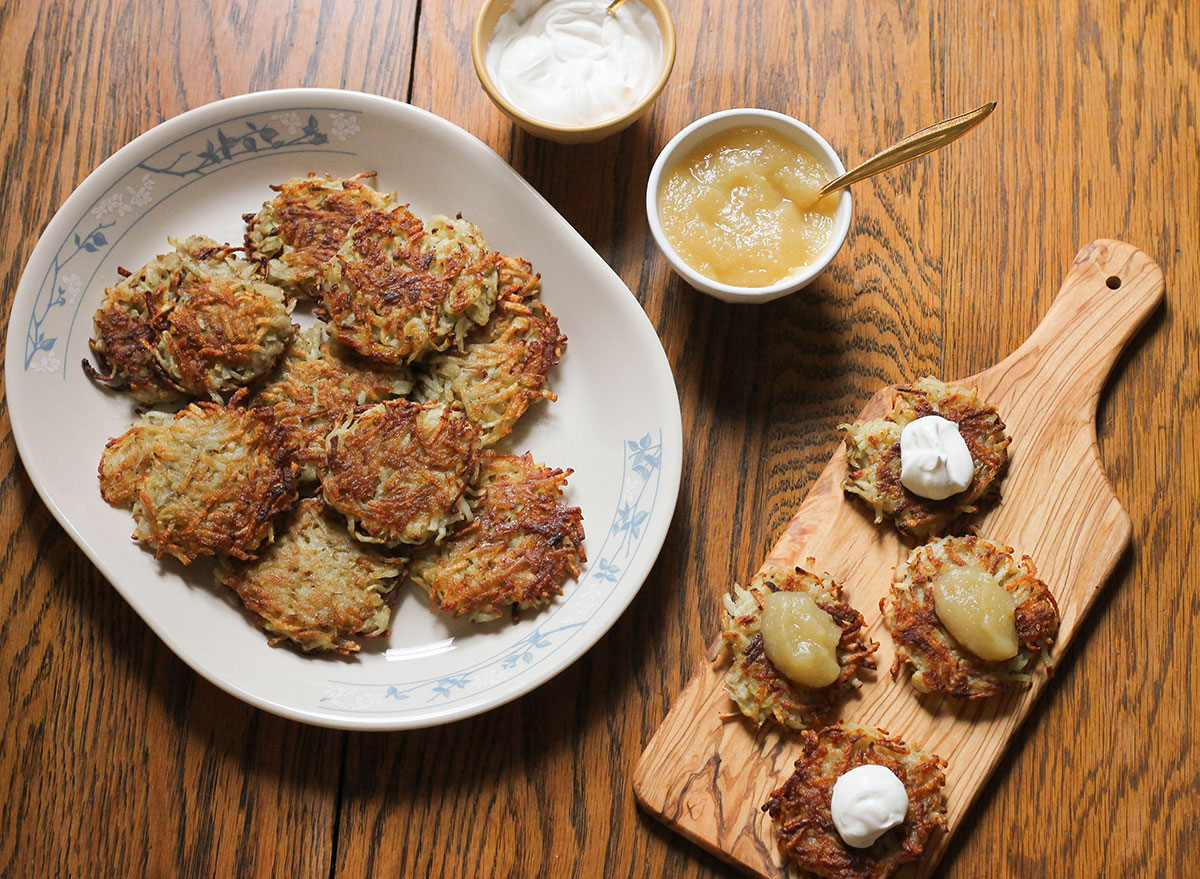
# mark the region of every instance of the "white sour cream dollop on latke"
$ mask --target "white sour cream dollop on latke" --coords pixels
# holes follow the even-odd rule
[[[941,500],[965,490],[970,484],[974,475],[974,462],[956,423],[935,414],[918,418],[903,427],[900,438],[901,464],[901,481],[905,488],[917,495],[934,500]]]
[[[869,848],[883,833],[905,821],[908,807],[908,795],[903,783],[891,770],[883,766],[867,764],[853,768],[839,777],[833,787],[831,799],[832,818],[838,833],[847,845],[856,848]]]

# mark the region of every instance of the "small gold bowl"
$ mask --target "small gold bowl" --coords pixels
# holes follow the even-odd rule
[[[503,97],[487,71],[486,52],[498,20],[513,4],[516,0],[484,0],[475,18],[471,42],[472,61],[481,84],[493,103],[519,126],[533,136],[568,144],[595,142],[627,128],[651,106],[663,89],[672,71],[676,49],[675,33],[672,18],[663,0],[639,0],[654,16],[662,38],[663,62],[659,75],[652,89],[641,101],[622,116],[589,126],[565,126],[543,122],[527,116]]]

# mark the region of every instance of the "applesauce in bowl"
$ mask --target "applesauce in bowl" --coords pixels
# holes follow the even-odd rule
[[[706,277],[732,286],[764,287],[783,281],[802,271],[820,255],[832,236],[838,199],[831,195],[817,201],[818,190],[833,177],[822,163],[791,139],[762,126],[744,126],[723,131],[708,137],[677,163],[660,185],[659,218],[670,245],[687,264]]]
[[[850,193],[843,191],[818,200],[817,193],[826,182],[845,171],[840,160],[827,143],[809,127],[785,115],[764,110],[742,109],[713,114],[689,125],[668,144],[656,162],[647,185],[647,212],[655,240],[678,274],[696,288],[727,301],[767,301],[799,289],[814,279],[836,254],[848,233],[851,210]]]

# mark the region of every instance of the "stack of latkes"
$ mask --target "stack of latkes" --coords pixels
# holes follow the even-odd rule
[[[387,634],[396,587],[407,576],[428,593],[432,609],[480,622],[550,601],[585,560],[581,511],[561,499],[570,472],[489,448],[507,435],[534,400],[556,398],[546,387],[547,373],[561,358],[566,339],[540,297],[540,277],[526,260],[493,252],[476,226],[462,218],[434,217],[426,224],[392,195],[376,191],[364,173],[346,180],[310,175],[272,187],[278,195],[246,220],[245,244],[237,248],[194,235],[108,288],[94,319],[93,355],[83,368],[97,382],[155,408],[106,446],[99,468],[102,497],[131,509],[137,524],[134,537],[161,558],[170,554],[186,565],[215,556],[215,579],[234,590],[275,643],[288,641],[307,651],[357,652],[357,638]],[[290,320],[299,303],[327,325],[302,330]]]

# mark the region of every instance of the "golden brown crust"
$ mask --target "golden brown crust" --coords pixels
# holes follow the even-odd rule
[[[224,558],[216,571],[216,580],[230,587],[257,617],[274,644],[289,640],[305,651],[331,651],[348,656],[361,648],[352,636],[380,637],[387,633],[391,611],[385,599],[403,573],[405,560],[385,557],[350,537],[341,518],[329,512],[320,498],[303,499],[282,525],[280,535],[253,562],[235,562]]]
[[[89,342],[102,374],[85,361],[84,368],[93,379],[126,391],[146,405],[197,396],[218,399],[270,372],[294,331],[281,290],[254,277],[251,265],[236,258],[234,249],[195,235],[106,290],[104,302],[94,316],[94,337]]]
[[[1018,563],[1012,556],[1013,548],[972,536],[942,538],[913,549],[905,564],[896,569],[895,584],[879,604],[897,647],[891,672],[895,677],[907,662],[913,668],[912,682],[918,690],[967,698],[987,697],[1029,683],[1034,664],[1052,644],[1059,628],[1059,613],[1054,597],[1038,577],[1032,560],[1026,555]],[[1006,661],[986,661],[958,645],[937,616],[933,599],[939,574],[951,566],[973,566],[996,577],[1001,586],[1016,598],[1015,621],[1019,646],[1016,658]]]
[[[778,824],[777,839],[782,853],[805,869],[828,879],[886,879],[904,863],[919,858],[936,829],[945,828],[944,759],[911,749],[898,738],[889,737],[885,731],[843,724],[818,731],[802,732],[802,756],[795,762],[794,773],[774,792],[763,808]],[[869,764],[887,767],[903,782],[909,801],[906,819],[867,848],[857,849],[844,844],[832,820],[831,801],[833,787],[839,777],[855,767]]]
[[[270,410],[200,403],[191,405],[170,418],[155,412],[107,445],[99,467],[102,495],[112,505],[130,505],[137,524],[134,537],[153,550],[157,559],[168,553],[187,565],[203,555],[227,555],[240,559],[253,559],[260,544],[273,536],[273,518],[296,502],[295,467],[285,433],[275,422]]]
[[[533,607],[561,594],[563,581],[578,574],[578,564],[587,560],[582,545],[584,538],[581,510],[564,504],[560,497],[569,472],[536,464],[528,453],[522,456],[500,455],[488,449],[481,454],[479,485],[481,494],[473,509],[473,519],[437,546],[427,547],[415,556],[409,573],[414,581],[430,592],[431,605],[456,617],[470,614],[476,622],[496,618],[504,604]]]
[[[387,210],[395,205],[394,197],[378,192],[364,181],[375,176],[373,171],[340,181],[328,175],[299,177],[271,187],[279,194],[255,214],[246,214],[245,247],[251,258],[259,263],[268,280],[281,286],[291,294],[314,298],[318,296],[322,266],[334,255],[344,242],[348,229],[369,210]]]
[[[509,255],[499,256],[497,267],[497,275],[498,297],[521,301],[538,297],[541,291],[540,274],[534,273],[530,262],[522,258]]]
[[[566,339],[559,331],[557,320],[540,300],[501,299],[486,325],[469,336],[462,351],[455,348],[430,356],[425,363],[422,378],[422,393],[425,398],[460,404],[469,418],[481,429],[481,445],[489,446],[506,436],[533,400],[556,398],[546,387],[547,373],[561,358]]]
[[[909,386],[896,388],[896,400],[892,412],[884,418],[842,426],[846,431],[848,473],[843,483],[844,490],[859,495],[874,508],[877,522],[886,515],[892,518],[897,528],[907,536],[920,539],[940,533],[961,516],[976,512],[981,504],[998,493],[998,481],[1007,466],[1009,438],[1005,433],[1005,426],[994,407],[981,400],[975,391],[946,384],[927,376]],[[926,415],[938,415],[956,423],[974,462],[975,472],[968,489],[943,500],[934,500],[916,495],[902,485],[899,440],[903,426]]]
[[[401,543],[417,544],[441,536],[468,512],[463,496],[466,485],[475,479],[478,451],[478,431],[460,412],[434,403],[419,405],[406,400],[393,400],[358,409],[352,417],[331,432],[322,485],[326,501],[349,519],[351,533],[359,539],[393,545]]]
[[[359,406],[372,404],[403,395],[412,388],[411,374],[404,368],[373,364],[326,337],[322,327],[314,327],[296,335],[272,379],[259,390],[254,399],[255,405],[271,406],[279,424],[287,431],[289,442],[297,449],[296,460],[301,466],[301,479],[307,481],[317,480],[328,451],[328,434]]]
[[[365,356],[391,363],[409,362],[463,340],[475,326],[485,324],[496,302],[498,256],[489,249],[478,229],[465,220],[433,217],[429,229],[403,205],[390,212],[370,211],[348,231],[346,240],[333,259],[325,263],[318,316],[328,321],[335,336]]]
[[[876,667],[872,654],[878,649],[878,643],[866,637],[865,623],[861,614],[843,601],[840,585],[828,576],[820,576],[798,567],[780,567],[761,572],[745,588],[735,585],[731,594],[725,598],[722,614],[722,653],[728,653],[731,661],[725,680],[726,690],[742,712],[759,725],[770,717],[787,728],[802,730],[826,723],[842,701],[860,687],[862,672]],[[811,688],[792,682],[776,668],[766,654],[761,633],[761,613],[767,595],[774,591],[795,591],[807,593],[820,608],[828,613],[843,632],[836,651],[840,671],[837,681],[825,687]]]

